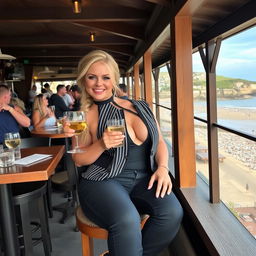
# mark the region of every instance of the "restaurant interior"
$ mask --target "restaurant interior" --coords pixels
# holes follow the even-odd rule
[[[54,0],[35,1],[27,0],[0,0],[0,82],[10,87],[27,106],[30,89],[36,84],[39,94],[45,83],[76,83],[78,64],[82,57],[93,50],[103,50],[112,55],[118,64],[121,76],[120,82],[127,84],[129,99],[145,100],[153,111],[158,121],[160,104],[156,91],[158,80],[159,68],[166,65],[170,78],[171,103],[169,107],[172,126],[172,141],[167,141],[169,152],[169,165],[174,192],[183,207],[184,215],[181,227],[177,235],[170,245],[158,256],[231,255],[254,255],[256,250],[256,241],[222,203],[219,194],[219,173],[216,128],[216,64],[221,41],[256,24],[255,12],[256,8],[256,0],[121,0]],[[0,255],[11,256],[32,256],[102,255],[107,249],[107,231],[93,224],[82,214],[77,195],[77,185],[79,181],[79,170],[67,152],[70,148],[70,138],[60,129],[36,130],[31,129],[23,131],[20,145],[22,158],[35,154],[50,155],[49,158],[33,160],[31,164],[0,167],[0,231]],[[208,83],[207,92],[207,108],[208,118],[205,122],[208,130],[209,185],[200,179],[196,172],[193,101],[192,54],[199,51],[204,65]],[[255,136],[241,135],[256,142]],[[12,186],[17,188],[17,193],[12,193]],[[36,217],[36,221],[32,221],[32,215]],[[21,214],[17,218],[17,210]]]

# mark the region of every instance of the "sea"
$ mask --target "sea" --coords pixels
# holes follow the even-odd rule
[[[242,99],[236,99],[218,100],[217,103],[217,107],[223,108],[242,109],[256,110],[256,97],[250,97],[252,98]],[[236,120],[220,119],[219,118],[218,123],[229,127],[234,129],[248,133],[251,135],[256,136],[256,120]],[[195,101],[194,104],[197,105],[206,105],[206,101]],[[206,113],[195,114],[198,116],[202,118],[206,118]]]

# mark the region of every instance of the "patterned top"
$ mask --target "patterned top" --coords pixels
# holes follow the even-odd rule
[[[125,164],[128,157],[129,151],[127,135],[124,140],[124,144],[122,147],[112,148],[103,152],[101,156],[92,164],[88,166],[86,172],[82,173],[82,177],[91,180],[100,181],[108,178],[112,178],[120,174]],[[148,131],[152,144],[150,152],[150,166],[152,171],[156,170],[155,156],[158,144],[159,138],[158,130],[154,116],[151,110],[148,105],[145,101],[139,101],[129,100],[131,101],[139,116],[147,127]],[[100,139],[107,126],[107,120],[112,119],[124,119],[124,110],[116,107],[109,101],[104,104],[97,104],[98,106],[99,116],[97,134],[97,138]]]

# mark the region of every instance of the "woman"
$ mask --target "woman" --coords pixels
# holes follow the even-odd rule
[[[43,128],[43,127],[56,125],[56,118],[54,113],[48,106],[48,99],[47,99],[45,94],[40,94],[35,97],[33,106],[32,121],[35,130],[36,129]]]
[[[108,230],[109,234],[108,240],[109,256],[155,256],[165,248],[175,236],[179,228],[183,214],[182,208],[175,196],[171,191],[172,187],[168,166],[168,152],[157,123],[148,105],[143,101],[128,100],[115,97],[115,93],[119,80],[119,71],[117,63],[110,55],[103,51],[93,51],[84,57],[80,62],[78,68],[78,83],[82,90],[81,109],[87,112],[88,132],[80,136],[80,147],[84,147],[85,152],[72,155],[77,166],[87,166],[87,170],[81,174],[81,178],[78,190],[81,206],[86,216],[100,226]],[[125,119],[125,135],[120,132],[111,132],[107,130],[106,124],[108,119]],[[140,215],[145,213],[150,215],[142,231],[140,227]],[[123,147],[115,147],[122,143]]]

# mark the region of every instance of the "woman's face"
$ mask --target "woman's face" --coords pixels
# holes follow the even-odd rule
[[[48,99],[44,96],[43,95],[42,101],[44,106],[48,106]]]
[[[113,93],[112,94],[113,86],[113,76],[108,67],[104,62],[99,61],[91,65],[87,72],[85,76],[85,87],[86,91],[94,100],[98,101],[102,101],[107,99],[111,97]]]

